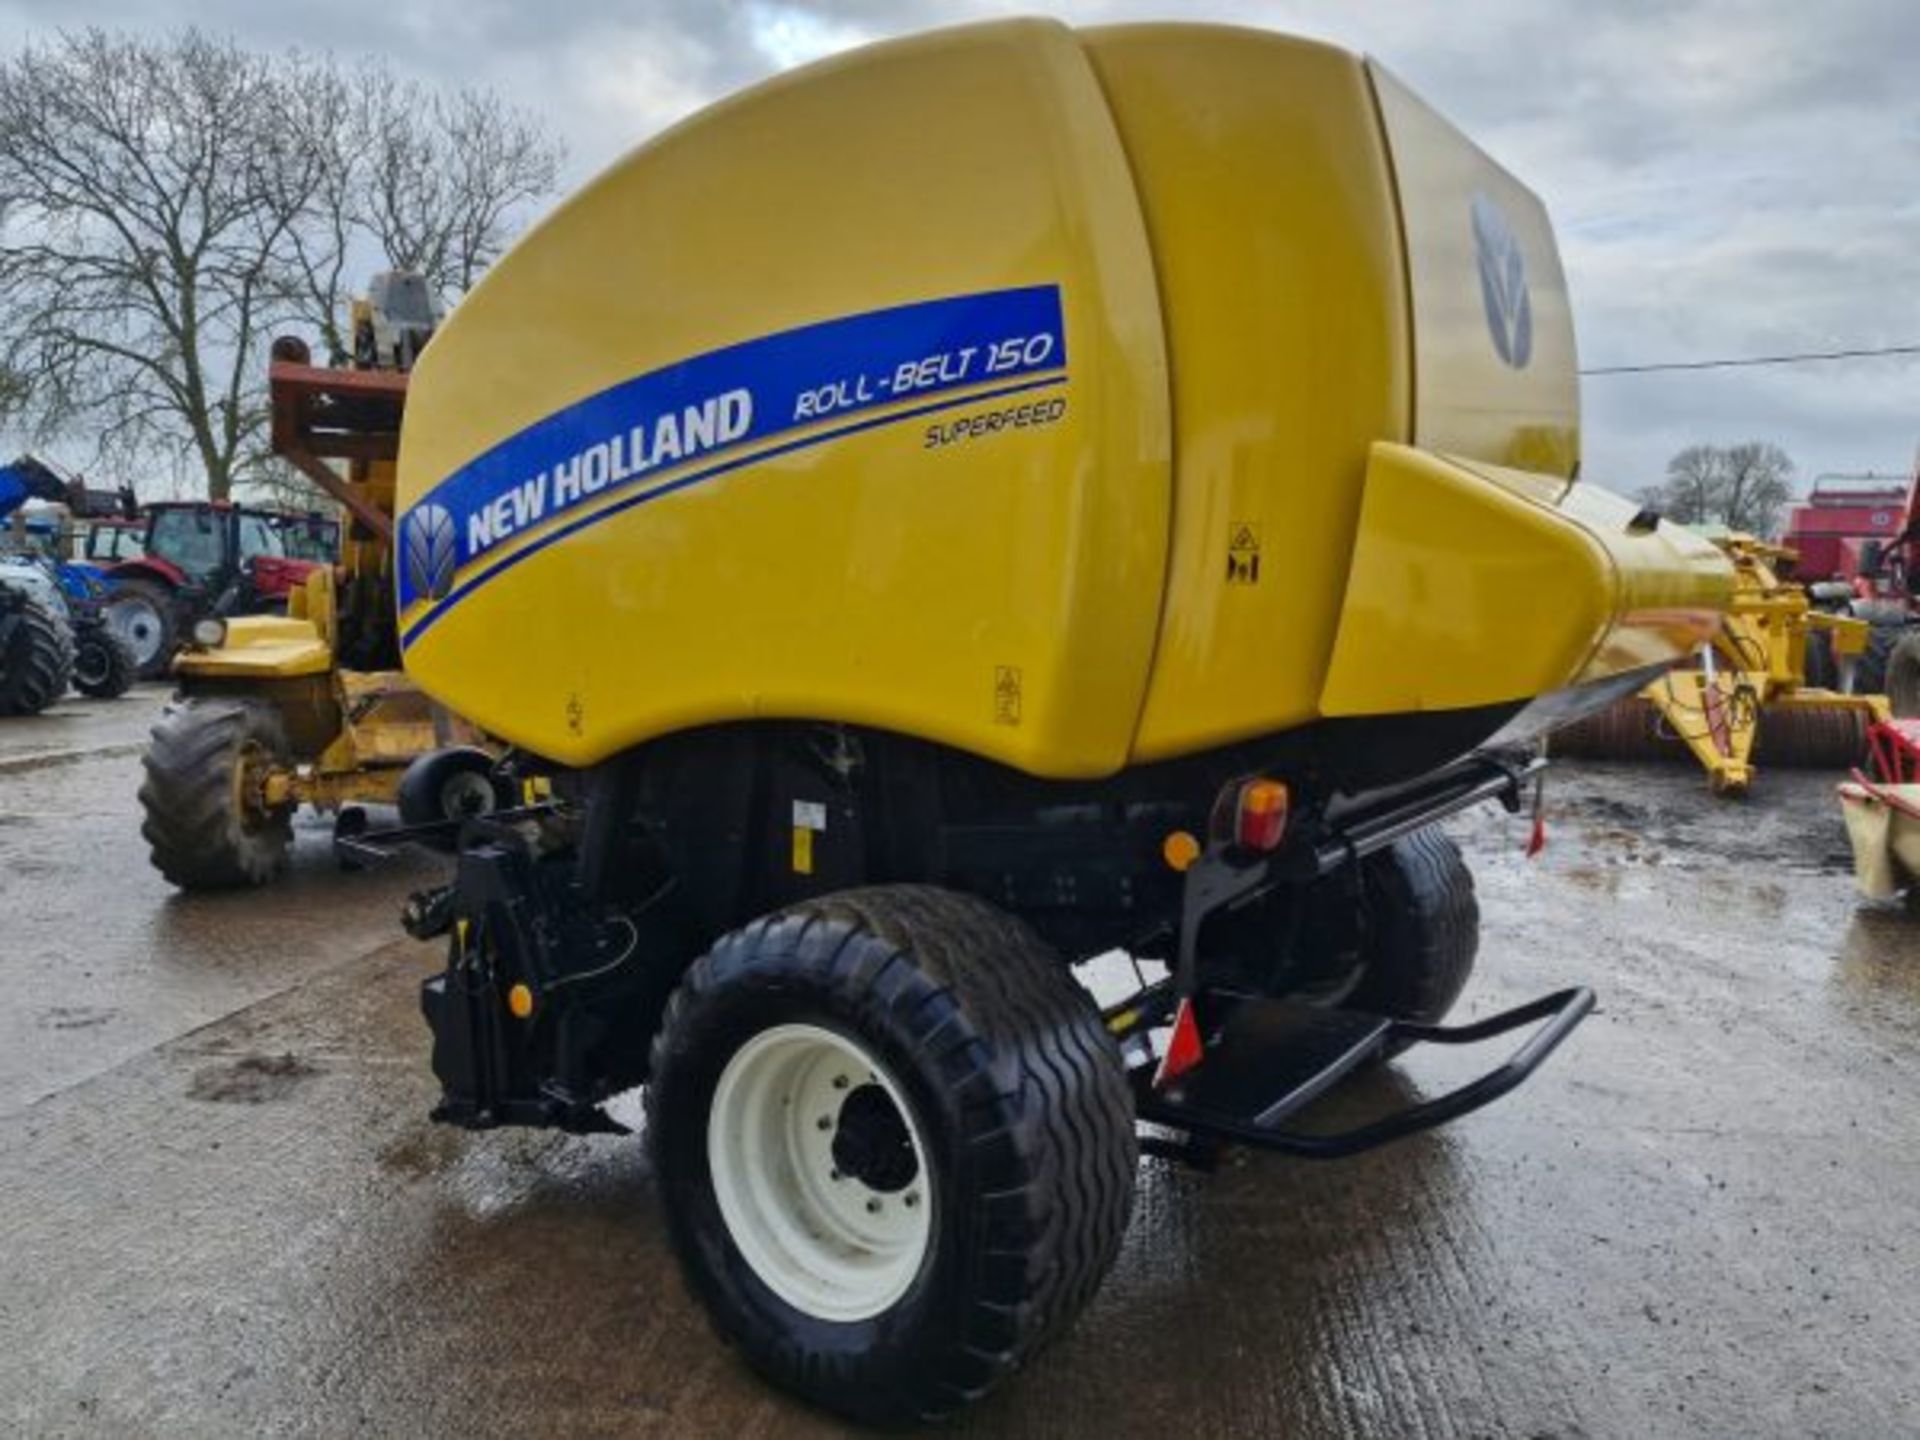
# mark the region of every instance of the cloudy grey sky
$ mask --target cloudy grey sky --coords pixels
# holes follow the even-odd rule
[[[852,44],[935,25],[1019,13],[1048,13],[1078,24],[1142,18],[1211,18],[1326,38],[1378,56],[1544,196],[1556,222],[1576,307],[1583,364],[1592,366],[1920,342],[1920,4],[1902,0],[1236,0],[816,0],[331,0],[315,6],[244,0],[0,0],[0,43],[13,47],[64,24],[159,30],[187,24],[233,33],[249,44],[376,53],[430,81],[487,83],[546,117],[569,144],[574,183],[657,129],[740,85]],[[1586,380],[1587,474],[1623,490],[1657,479],[1672,451],[1694,441],[1778,440],[1803,471],[1908,471],[1920,438],[1920,357],[1800,367]]]

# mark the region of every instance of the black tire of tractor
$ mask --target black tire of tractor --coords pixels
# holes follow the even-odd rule
[[[1478,947],[1479,911],[1472,875],[1452,838],[1430,825],[1361,861],[1363,924],[1361,978],[1342,1004],[1347,1008],[1423,1024],[1439,1023],[1451,1009],[1471,977]]]
[[[1836,690],[1840,682],[1840,675],[1831,635],[1825,631],[1813,631],[1806,636],[1803,682],[1809,689]]]
[[[268,760],[285,763],[291,751],[279,716],[268,706],[243,701],[207,698],[187,700],[169,707],[153,730],[143,762],[146,777],[138,793],[145,815],[141,830],[149,844],[152,863],[174,886],[190,891],[242,888],[266,884],[286,869],[292,839],[292,805],[250,815],[242,802],[237,771],[251,751]]]
[[[1906,629],[1886,655],[1884,683],[1886,693],[1893,715],[1900,718],[1920,717],[1920,630]]]
[[[0,655],[0,716],[25,716],[41,713],[67,692],[73,661],[72,643],[64,620],[36,600],[22,596],[16,612],[17,623],[11,630],[4,655]]]
[[[77,633],[72,679],[73,688],[83,695],[98,699],[113,699],[124,695],[134,684],[138,667],[131,646],[102,620],[96,620]]]
[[[721,1335],[769,1380],[834,1412],[865,1423],[898,1424],[936,1420],[986,1392],[1067,1324],[1092,1297],[1117,1253],[1131,1210],[1138,1150],[1130,1091],[1117,1047],[1067,966],[1021,922],[972,897],[921,885],[850,890],[800,904],[721,938],[681,979],[655,1039],[646,1102],[648,1137],[682,1271]],[[745,1259],[721,1217],[708,1157],[710,1111],[716,1086],[731,1057],[756,1034],[799,1019],[831,1027],[869,1047],[899,1082],[924,1141],[933,1190],[928,1254],[904,1294],[872,1318],[839,1323],[801,1311],[774,1294]]]
[[[179,645],[174,595],[165,587],[154,581],[132,578],[117,582],[105,605],[109,614],[120,604],[132,602],[150,606],[158,631],[153,650],[144,661],[136,660],[137,675],[143,679],[162,678],[169,674],[173,657]]]
[[[1866,646],[1855,661],[1852,680],[1852,693],[1859,695],[1885,694],[1888,681],[1888,662],[1892,653],[1910,630],[1904,620],[1872,623]]]

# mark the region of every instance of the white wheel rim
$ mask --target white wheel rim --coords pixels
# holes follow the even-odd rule
[[[811,1024],[786,1024],[758,1033],[729,1060],[714,1092],[708,1124],[708,1158],[718,1209],[735,1245],[761,1281],[791,1306],[818,1319],[845,1323],[871,1318],[896,1303],[917,1277],[930,1246],[935,1198],[917,1121],[903,1093],[883,1065],[849,1036]]]
[[[110,627],[125,640],[133,651],[137,663],[143,664],[153,658],[159,647],[163,628],[161,618],[156,608],[143,598],[131,598],[109,605],[107,614]]]
[[[444,817],[448,819],[464,819],[491,813],[495,807],[495,796],[491,782],[486,776],[476,771],[466,770],[450,776],[441,790],[441,806]]]

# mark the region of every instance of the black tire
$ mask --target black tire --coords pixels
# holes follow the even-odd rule
[[[102,620],[96,619],[83,626],[77,633],[72,679],[73,688],[90,698],[111,699],[124,695],[132,686],[136,678],[137,664],[130,646]]]
[[[396,804],[404,825],[417,826],[478,817],[511,804],[511,792],[493,776],[494,758],[484,751],[469,747],[454,747],[420,755],[407,766],[396,793]]]
[[[0,716],[23,716],[37,714],[52,705],[68,688],[73,658],[71,640],[65,621],[27,593],[6,589],[0,595],[0,701]]]
[[[670,1002],[653,1050],[646,1100],[648,1136],[682,1270],[722,1336],[771,1381],[844,1416],[893,1425],[939,1418],[985,1392],[1073,1318],[1094,1294],[1117,1252],[1130,1213],[1137,1153],[1130,1093],[1118,1049],[1068,968],[1025,925],[976,899],[928,886],[859,889],[810,901],[731,933],[691,966]],[[743,1254],[720,1211],[708,1151],[710,1108],[728,1062],[758,1035],[800,1022],[850,1037],[881,1063],[907,1098],[931,1171],[929,1248],[904,1293],[870,1318],[840,1322],[798,1309],[774,1292]]]
[[[115,633],[120,635],[134,652],[138,677],[148,679],[166,676],[179,643],[175,595],[166,587],[152,580],[131,578],[115,582],[103,606],[103,613]]]
[[[1872,625],[1866,646],[1855,662],[1851,692],[1858,695],[1886,694],[1889,657],[1909,631],[1904,619],[1885,623],[1876,622]]]
[[[1840,677],[1831,634],[1825,631],[1817,630],[1808,633],[1806,639],[1803,682],[1807,688],[1834,690],[1838,688]]]
[[[1886,656],[1884,679],[1885,692],[1894,716],[1902,718],[1920,717],[1920,631],[1909,628],[1903,632]]]
[[[228,699],[192,699],[170,706],[153,732],[144,759],[145,779],[138,794],[145,813],[141,832],[149,844],[152,862],[171,883],[185,890],[227,889],[263,885],[285,870],[292,841],[292,804],[269,808],[248,801],[246,773],[268,763],[286,764],[290,750],[278,715],[266,705]]]
[[[1344,1004],[1360,1011],[1427,1024],[1437,1024],[1450,1011],[1471,976],[1478,945],[1479,913],[1472,875],[1453,840],[1431,825],[1362,860],[1362,975]]]

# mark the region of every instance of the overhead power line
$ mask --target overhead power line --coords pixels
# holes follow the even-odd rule
[[[1920,355],[1920,344],[1900,345],[1785,354],[1779,355],[1595,367],[1579,371],[1582,376],[1598,376],[1770,366],[1839,361],[1852,359]]]

